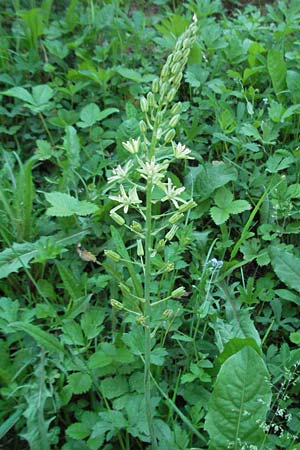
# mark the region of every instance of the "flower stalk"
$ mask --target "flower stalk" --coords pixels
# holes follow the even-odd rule
[[[191,150],[180,143],[174,142],[176,132],[175,128],[180,120],[181,104],[171,105],[180,84],[191,47],[196,38],[197,26],[197,19],[195,15],[192,23],[178,40],[175,49],[167,59],[160,76],[152,82],[152,90],[140,99],[140,107],[144,117],[140,122],[141,134],[138,139],[130,139],[122,144],[130,156],[124,167],[116,166],[108,180],[112,194],[108,197],[118,204],[110,211],[111,218],[120,226],[124,227],[134,235],[135,257],[127,264],[133,264],[143,281],[143,301],[138,302],[138,313],[132,314],[139,316],[134,325],[142,326],[144,330],[144,384],[145,408],[152,450],[158,450],[158,445],[151,402],[152,379],[151,368],[151,352],[157,328],[152,319],[152,309],[164,301],[173,301],[185,294],[184,286],[179,286],[163,299],[157,298],[152,285],[161,274],[172,272],[175,265],[165,260],[159,270],[152,263],[153,256],[158,253],[163,260],[164,249],[175,237],[185,212],[196,206],[192,199],[188,198],[184,187],[173,184],[169,171],[170,164],[175,161],[193,159],[190,155]],[[118,283],[123,297],[140,298],[141,292],[128,292],[127,283]],[[169,205],[167,212],[154,216],[153,211],[155,203],[158,207],[166,201]],[[117,263],[122,264],[125,260],[116,252],[107,249],[106,255]],[[112,304],[119,312],[130,312],[120,301],[113,299]],[[139,216],[129,224],[126,215],[132,210]]]

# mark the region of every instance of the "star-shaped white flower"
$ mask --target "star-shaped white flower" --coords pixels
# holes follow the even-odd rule
[[[129,160],[125,165],[123,168],[119,163],[117,167],[112,170],[112,174],[109,178],[108,176],[108,183],[112,183],[119,180],[123,180],[127,178],[129,172],[132,166],[132,160]]]
[[[195,159],[192,157],[188,155],[191,153],[191,150],[184,145],[180,143],[175,144],[174,142],[173,145],[173,149],[174,157],[177,159]]]
[[[168,162],[164,162],[161,164],[156,163],[155,158],[153,156],[150,162],[148,161],[144,162],[140,159],[138,159],[138,160],[140,167],[141,168],[137,169],[141,174],[142,178],[146,180],[151,180],[153,184],[158,184],[158,183],[165,175],[165,171],[167,170],[168,166]]]
[[[164,192],[166,195],[160,200],[162,201],[166,201],[168,200],[172,202],[176,208],[180,208],[178,202],[185,203],[187,202],[183,199],[181,197],[182,192],[185,190],[185,187],[176,188],[172,183],[171,179],[169,177],[167,183],[160,183],[159,186]]]
[[[127,194],[125,190],[123,185],[120,185],[120,194],[117,196],[109,196],[110,199],[119,203],[121,203],[120,204],[111,210],[111,213],[116,211],[121,208],[123,208],[124,213],[128,213],[129,207],[133,207],[137,205],[138,204],[142,203],[138,196],[136,187],[135,186],[129,190],[128,195]]]

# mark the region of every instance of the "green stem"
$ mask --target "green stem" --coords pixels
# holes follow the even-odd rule
[[[147,420],[152,447],[152,450],[157,450],[157,443],[155,435],[152,412],[151,405],[151,373],[150,369],[151,343],[151,301],[150,297],[151,279],[151,259],[152,237],[152,182],[148,180],[146,192],[146,218],[145,241],[145,265],[144,288],[144,297],[145,301],[144,306],[144,314],[146,319],[145,328],[145,353],[144,376],[145,403]]]
[[[44,128],[48,136],[52,146],[55,146],[55,144],[50,131],[48,127],[42,114],[43,113],[40,113],[38,114],[42,122]]]

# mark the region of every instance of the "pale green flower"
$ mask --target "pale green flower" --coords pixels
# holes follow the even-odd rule
[[[142,160],[138,159],[138,160],[140,167],[138,171],[145,180],[151,180],[153,184],[158,184],[159,181],[163,178],[164,178],[164,173],[167,169],[169,164],[167,163],[169,162],[164,162],[161,164],[156,163],[155,158],[154,156],[149,163],[149,161],[143,162]]]
[[[176,208],[180,208],[178,202],[185,203],[187,203],[181,197],[182,192],[185,190],[185,187],[176,188],[172,183],[171,179],[169,177],[167,183],[160,183],[159,186],[164,192],[167,195],[160,200],[164,201],[168,200],[172,202]]]
[[[130,153],[133,154],[137,154],[139,150],[140,142],[140,137],[137,138],[139,139],[134,139],[130,138],[129,141],[125,142],[122,143],[123,147]]]
[[[123,208],[124,213],[128,213],[129,207],[133,207],[143,202],[138,198],[137,190],[135,186],[129,190],[128,195],[127,194],[125,190],[123,185],[120,185],[120,194],[116,196],[109,196],[110,199],[119,203],[121,203],[119,205],[111,210],[111,214],[121,208]]]
[[[124,168],[123,166],[122,168],[120,164],[116,165],[118,166],[112,170],[112,176],[108,177],[108,183],[112,183],[119,180],[123,180],[127,178],[128,176],[128,174],[133,164],[131,160],[130,160],[125,164]]]
[[[173,145],[173,149],[174,157],[177,159],[195,159],[192,157],[188,155],[191,153],[191,150],[184,145],[180,143],[175,144],[174,142]]]

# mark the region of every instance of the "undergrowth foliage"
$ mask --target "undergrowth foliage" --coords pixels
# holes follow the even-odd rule
[[[0,249],[0,448],[44,450],[130,450],[147,448],[153,450],[250,450],[300,449],[299,394],[300,327],[299,176],[300,83],[297,32],[299,28],[300,8],[298,0],[286,0],[262,7],[248,6],[227,10],[220,0],[135,2],[106,1],[30,2],[24,0],[1,6],[0,81],[1,108]]]

